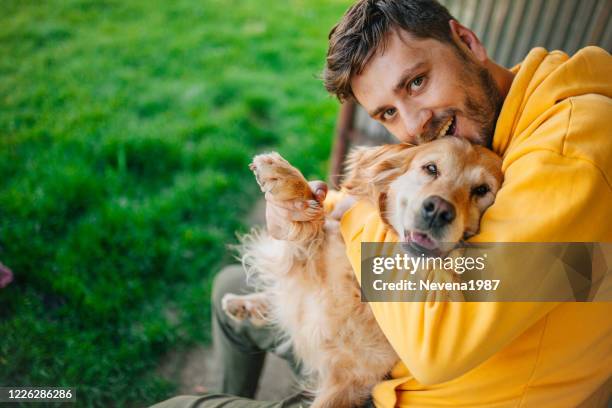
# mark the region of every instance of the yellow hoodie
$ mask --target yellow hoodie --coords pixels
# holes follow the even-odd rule
[[[376,407],[550,407],[605,407],[610,394],[612,367],[612,303],[402,303],[370,303],[379,325],[401,358],[390,379],[379,384],[372,390]],[[483,242],[612,242],[612,56],[600,48],[588,46],[570,58],[562,52],[533,48],[523,63],[513,69],[516,74],[498,120],[492,147],[503,159],[504,183],[493,206],[482,216],[481,233],[472,240]],[[398,237],[383,225],[371,203],[360,202],[344,214],[341,225],[348,256],[360,281],[360,242],[395,242]],[[507,260],[520,266],[520,260]]]

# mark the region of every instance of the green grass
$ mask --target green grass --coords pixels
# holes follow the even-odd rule
[[[16,281],[0,293],[0,385],[75,386],[78,393],[78,406],[142,406],[172,396],[177,386],[155,374],[160,360],[168,351],[209,340],[210,288],[212,276],[232,258],[225,245],[235,242],[235,231],[245,231],[245,215],[260,194],[247,166],[252,155],[263,150],[278,150],[310,177],[325,178],[338,103],[326,94],[318,77],[323,66],[329,29],[347,7],[347,1],[310,0],[138,1],[10,1],[0,4],[0,260],[15,271]]]

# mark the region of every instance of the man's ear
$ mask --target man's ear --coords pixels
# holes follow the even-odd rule
[[[451,34],[457,45],[467,52],[471,53],[476,59],[482,63],[486,62],[489,59],[485,48],[474,32],[459,23],[455,20],[451,19],[449,23]]]
[[[392,181],[408,170],[411,161],[419,147],[405,143],[386,145],[375,147],[360,147],[352,150],[349,154],[346,163],[346,176],[341,186],[344,191],[358,199],[368,199],[375,204],[379,204],[380,194],[386,192]]]

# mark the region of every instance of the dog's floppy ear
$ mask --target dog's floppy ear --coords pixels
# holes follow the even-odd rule
[[[346,177],[342,184],[342,189],[358,199],[366,198],[379,205],[380,193],[386,194],[389,184],[396,178],[407,171],[411,161],[419,147],[402,142],[401,144],[386,145],[375,147],[359,147],[352,150],[349,154],[346,163]]]

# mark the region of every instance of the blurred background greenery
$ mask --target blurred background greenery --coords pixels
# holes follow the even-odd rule
[[[235,242],[235,231],[247,230],[246,215],[260,195],[247,165],[253,153],[276,149],[312,178],[325,178],[338,103],[326,94],[318,76],[323,68],[328,31],[351,2],[322,0],[250,0],[162,1],[80,0],[46,1],[4,0],[0,5],[0,260],[14,271],[16,281],[0,292],[0,385],[76,386],[79,406],[142,406],[172,396],[178,386],[155,373],[160,360],[170,351],[209,341],[210,287],[213,275],[232,258],[225,245]]]

